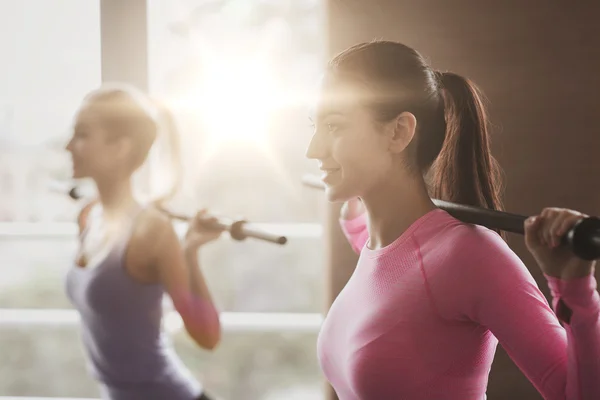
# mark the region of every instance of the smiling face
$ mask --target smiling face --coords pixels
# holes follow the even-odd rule
[[[357,196],[363,197],[388,178],[395,168],[396,162],[395,151],[390,149],[390,137],[394,137],[389,123],[384,124],[375,120],[370,109],[360,102],[362,91],[366,90],[363,85],[343,80],[333,74],[327,74],[324,79],[321,86],[314,119],[315,130],[307,152],[307,158],[318,160],[329,201],[344,201]]]

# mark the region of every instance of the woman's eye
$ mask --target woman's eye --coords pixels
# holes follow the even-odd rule
[[[330,134],[335,133],[343,127],[340,124],[331,122],[327,123],[323,122],[318,122],[320,123],[311,123],[310,126],[314,133],[321,132]]]
[[[327,126],[328,132],[331,133],[335,133],[339,128],[339,126],[335,124],[331,123],[328,123]]]

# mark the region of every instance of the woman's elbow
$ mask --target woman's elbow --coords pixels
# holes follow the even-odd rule
[[[208,335],[204,343],[204,345],[200,346],[207,350],[211,351],[215,350],[220,343],[221,341],[221,331],[219,328],[217,331]]]
[[[203,330],[200,332],[188,332],[197,344],[203,349],[211,351],[215,350],[221,341],[221,326],[219,325],[207,330]]]

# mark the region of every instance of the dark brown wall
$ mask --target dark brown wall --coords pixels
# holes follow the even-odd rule
[[[490,100],[490,111],[495,125],[494,152],[505,172],[506,180],[505,204],[509,211],[530,215],[545,206],[564,206],[600,215],[600,159],[597,155],[600,145],[600,1],[577,2],[530,0],[483,1],[479,0],[363,0],[329,0],[328,9],[330,55],[352,44],[377,38],[398,40],[414,47],[430,59],[435,68],[459,73],[477,81]],[[490,378],[488,399],[537,399],[541,398],[503,351],[499,348]],[[328,231],[331,299],[337,293],[352,269],[355,258],[341,237],[337,224],[338,206],[332,205],[330,211]],[[522,236],[511,236],[510,245],[526,263],[543,291],[547,294],[546,284],[523,244]]]

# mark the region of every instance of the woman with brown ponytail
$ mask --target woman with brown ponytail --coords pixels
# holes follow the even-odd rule
[[[546,209],[526,222],[526,243],[545,275],[553,297],[554,313],[525,266],[497,232],[460,222],[433,204],[430,198],[501,210],[499,170],[490,152],[486,112],[475,84],[457,74],[434,71],[417,51],[402,44],[385,40],[355,45],[332,59],[324,76],[314,119],[315,131],[306,156],[319,161],[329,201],[344,201],[340,223],[351,245],[361,255],[354,273],[331,307],[319,334],[318,351],[321,368],[341,400],[422,399],[449,400],[483,400],[496,346],[500,343],[545,399],[600,399],[600,301],[593,272],[595,263],[579,260],[557,243],[581,215],[570,210]]]

